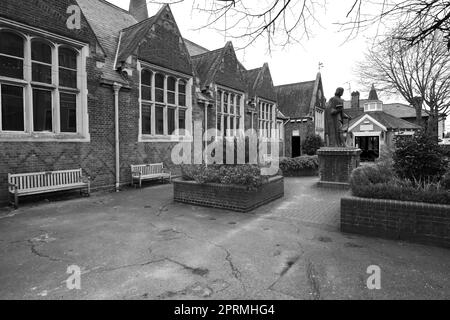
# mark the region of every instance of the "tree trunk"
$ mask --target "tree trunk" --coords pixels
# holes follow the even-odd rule
[[[423,99],[420,97],[414,97],[413,101],[412,103],[415,109],[416,113],[416,122],[419,126],[424,127],[424,125],[422,115],[422,109]]]
[[[439,118],[437,113],[433,108],[432,110],[431,108],[430,113],[427,123],[427,134],[431,137],[435,138],[437,142],[438,138],[439,140],[438,133],[438,122]]]

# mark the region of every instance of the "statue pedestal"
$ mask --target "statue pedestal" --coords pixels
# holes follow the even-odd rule
[[[360,165],[360,155],[362,151],[360,149],[349,147],[325,147],[318,150],[319,165],[320,179],[319,186],[328,187],[348,188],[350,186],[349,181],[351,172]]]

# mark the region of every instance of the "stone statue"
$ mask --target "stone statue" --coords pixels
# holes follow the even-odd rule
[[[325,118],[326,128],[325,132],[327,141],[327,146],[332,147],[346,147],[346,144],[342,128],[344,124],[344,119],[347,119],[349,117],[343,112],[344,104],[344,100],[341,98],[344,92],[344,88],[337,88],[336,92],[334,97],[330,99],[326,107],[325,114]]]

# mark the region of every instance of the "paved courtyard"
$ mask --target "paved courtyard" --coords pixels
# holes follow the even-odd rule
[[[119,193],[104,193],[85,198],[27,204],[15,211],[8,209],[0,210],[0,298],[7,299],[401,299],[450,299],[450,250],[420,245],[339,233],[339,202],[345,191],[316,188],[316,178],[290,178],[285,181],[285,198],[247,214],[191,206],[172,202],[172,185],[155,185],[140,189],[128,189]],[[67,268],[71,265],[77,265],[82,269],[80,290],[70,290],[66,288]],[[369,290],[366,285],[367,269],[371,264],[381,267],[381,290]]]

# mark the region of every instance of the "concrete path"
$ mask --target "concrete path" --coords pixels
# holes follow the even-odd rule
[[[290,178],[285,181],[286,197],[248,214],[243,214],[172,203],[172,185],[155,185],[140,190],[130,189],[117,194],[111,193],[62,201],[25,205],[16,211],[0,210],[0,299],[420,299],[450,299],[450,250],[428,246],[343,234],[338,231],[339,200],[346,192],[315,188],[316,178]],[[82,270],[80,290],[70,290],[66,288],[67,268],[71,265],[78,265]],[[365,271],[371,264],[381,267],[381,290],[369,290],[365,284],[369,276]]]

